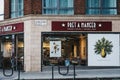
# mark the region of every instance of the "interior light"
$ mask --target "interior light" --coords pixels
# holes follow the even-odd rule
[[[9,36],[5,36],[5,39],[9,39]]]

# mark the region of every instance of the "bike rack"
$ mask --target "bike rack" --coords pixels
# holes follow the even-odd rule
[[[58,65],[58,72],[60,75],[64,75],[64,76],[68,75],[69,71],[69,67],[70,63],[69,60],[66,60],[65,62],[65,66],[62,66]],[[77,67],[75,67],[78,62],[73,60],[72,62],[73,66],[73,80],[77,79],[76,78],[76,69],[75,68]],[[52,64],[52,80],[54,80],[54,64]],[[61,72],[61,68],[66,68],[67,71],[64,73]]]
[[[69,66],[63,66],[65,67],[61,66],[58,66],[58,70],[59,74],[63,75],[67,75],[69,72]],[[66,73],[62,73],[61,70],[61,68],[66,68],[67,72],[66,70]]]
[[[12,59],[10,59],[11,68],[10,66],[11,73],[9,74],[6,73],[7,68],[6,70],[5,68],[4,63],[3,61],[3,75],[7,77],[11,77],[12,76],[14,72],[14,68]]]
[[[14,72],[14,63],[12,59],[10,59],[11,61],[11,66],[9,70],[11,70],[11,73],[9,74],[7,74],[6,70],[8,69],[5,69],[4,62],[3,63],[3,74],[5,77],[9,77],[13,76]],[[20,71],[21,65],[19,59],[18,61],[18,66],[17,64],[18,68],[18,79],[16,80],[20,80]]]
[[[67,58],[65,61],[65,66],[62,66],[58,65],[58,70],[59,74],[63,75],[67,75],[69,72],[69,68],[70,62]],[[61,68],[66,68],[67,72],[66,70],[66,73],[62,73],[61,70]]]

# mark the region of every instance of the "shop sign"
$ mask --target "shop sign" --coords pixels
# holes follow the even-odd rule
[[[50,57],[61,57],[61,41],[50,41]]]
[[[112,22],[104,22],[100,21],[102,22],[98,21],[52,21],[52,31],[112,31]]]
[[[23,32],[24,30],[24,24],[22,23],[15,23],[17,24],[12,24],[1,26],[0,27],[0,35],[3,34],[8,34],[18,32]]]
[[[35,26],[46,26],[47,24],[47,20],[35,20]]]

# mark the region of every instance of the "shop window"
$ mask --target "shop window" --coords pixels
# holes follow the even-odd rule
[[[0,0],[1,5],[0,12],[0,21],[3,20],[4,20],[4,0]]]
[[[86,55],[87,57],[86,44],[87,36],[85,33],[84,35],[82,34],[71,35],[65,34],[53,35],[45,34],[47,35],[43,35],[43,45],[42,43],[43,47],[42,49],[43,54],[42,52],[43,56],[42,54],[43,62],[42,61],[43,65],[47,65],[46,66],[51,64],[60,65],[65,65],[65,60],[67,59],[71,60],[69,61],[72,62],[72,60],[76,60],[78,63],[78,65],[86,65],[87,60]],[[58,54],[56,53],[59,52]],[[55,45],[57,46],[54,46]]]
[[[13,18],[22,17],[23,15],[23,0],[11,0],[11,18]]]
[[[87,6],[86,10],[86,14],[91,15],[116,15],[117,13],[117,0],[87,0],[87,4],[86,8]]]
[[[61,14],[66,15],[73,15],[74,13],[73,4],[73,0],[43,0],[43,14],[51,14],[55,15],[53,14],[57,15],[60,14],[58,15],[63,15]]]
[[[18,55],[17,56],[22,60],[24,56],[24,40],[23,35],[18,35],[17,38],[18,36],[18,41],[17,45],[18,51]]]
[[[10,61],[13,57],[14,59],[14,61],[13,62],[15,66],[16,64],[15,68],[17,71],[18,58],[19,60],[22,65],[21,69],[22,68],[23,70],[23,64],[24,66],[23,62],[24,64],[24,41],[23,34],[19,34],[15,35],[4,35],[0,37],[0,55],[1,53],[4,59],[4,64],[6,64],[5,67],[10,67],[11,62]]]

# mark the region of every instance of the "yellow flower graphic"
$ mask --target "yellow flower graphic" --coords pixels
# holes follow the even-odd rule
[[[94,44],[95,48],[94,49],[96,54],[100,54],[101,56],[101,57],[105,58],[107,54],[111,54],[113,45],[112,46],[112,41],[109,41],[107,40],[103,37],[102,39],[97,41],[95,45]]]

